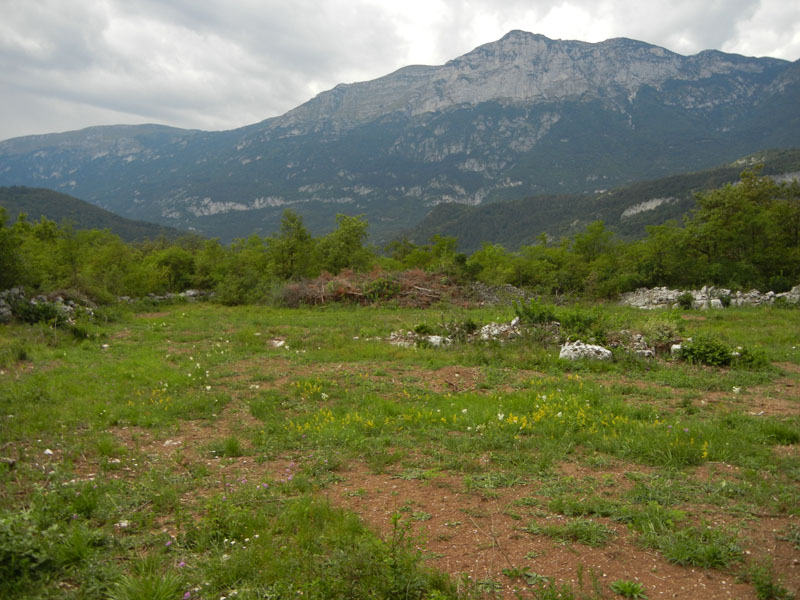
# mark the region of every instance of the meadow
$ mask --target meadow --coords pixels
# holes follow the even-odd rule
[[[574,309],[601,318],[605,337],[632,330],[656,338],[713,339],[758,358],[723,367],[681,361],[664,354],[648,360],[619,347],[612,362],[562,361],[549,334],[531,325],[523,337],[509,341],[457,342],[445,347],[397,347],[386,341],[393,330],[443,330],[512,320],[513,306],[463,308],[445,304],[426,309],[335,305],[291,309],[179,302],[106,307],[76,329],[14,323],[0,328],[0,598],[214,599],[319,598],[724,598],[753,599],[792,598],[800,585],[800,309],[781,307],[732,308],[716,311],[644,311],[612,305]]]

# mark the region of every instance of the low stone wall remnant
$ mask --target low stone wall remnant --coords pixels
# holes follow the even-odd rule
[[[694,309],[719,309],[729,306],[750,306],[769,305],[779,301],[794,304],[800,303],[800,284],[788,292],[776,293],[771,291],[764,293],[757,290],[752,290],[745,292],[710,286],[705,286],[698,290],[674,290],[666,287],[646,288],[641,288],[635,291],[622,294],[619,300],[622,304],[644,309],[673,308],[679,306],[679,298],[688,292],[692,295]]]

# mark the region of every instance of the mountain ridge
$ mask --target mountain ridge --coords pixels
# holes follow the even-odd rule
[[[28,185],[61,190],[130,218],[149,220],[226,239],[275,232],[286,206],[302,214],[316,234],[332,226],[337,212],[366,215],[374,241],[383,242],[420,221],[433,205],[451,202],[473,205],[536,194],[588,193],[634,181],[707,168],[765,148],[800,146],[800,77],[798,63],[772,58],[752,58],[709,50],[687,57],[644,42],[619,37],[599,43],[553,40],[537,34],[516,31],[438,66],[408,66],[374,80],[336,86],[280,116],[222,133],[176,129],[156,125],[101,128],[0,141],[0,185]]]

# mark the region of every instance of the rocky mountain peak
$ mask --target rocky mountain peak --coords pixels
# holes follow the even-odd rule
[[[517,105],[593,98],[619,105],[621,110],[645,85],[659,90],[669,80],[689,82],[710,78],[715,75],[738,73],[752,75],[773,68],[785,68],[786,61],[747,58],[715,51],[708,51],[686,57],[657,46],[626,38],[615,38],[596,43],[550,39],[542,35],[515,30],[496,41],[481,46],[440,66],[411,66],[371,81],[337,86],[272,122],[270,126],[302,133],[327,129],[339,131],[393,114],[410,117],[489,102]],[[701,100],[710,106],[727,100],[705,98]],[[752,94],[753,89],[736,89],[735,94]],[[688,101],[698,103],[693,95]]]

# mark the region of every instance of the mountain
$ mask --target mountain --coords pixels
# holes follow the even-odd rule
[[[9,225],[15,223],[20,214],[25,214],[29,222],[37,222],[42,216],[59,224],[67,222],[72,223],[76,229],[90,229],[109,230],[127,242],[136,242],[164,237],[168,239],[174,239],[186,233],[171,228],[141,221],[136,221],[124,218],[86,202],[65,194],[46,189],[17,186],[13,187],[0,187],[0,206],[6,209]]]
[[[800,146],[800,63],[768,58],[751,58],[710,50],[686,57],[643,42],[621,38],[598,43],[554,40],[521,31],[516,31],[441,66],[410,66],[372,81],[337,86],[283,115],[236,130],[220,132],[187,131],[153,125],[92,128],[76,132],[20,138],[0,142],[0,185],[31,185],[64,191],[127,217],[145,219],[227,239],[275,232],[283,210],[288,206],[305,217],[306,225],[317,234],[333,227],[335,213],[363,214],[370,223],[373,240],[380,243],[418,223],[434,206],[445,203],[476,205],[543,194],[585,194],[637,181],[708,168],[763,149]]]
[[[738,181],[741,171],[761,165],[761,173],[782,180],[800,179],[800,149],[779,151],[761,152],[715,168],[640,182],[593,194],[541,195],[474,206],[454,204],[441,204],[433,208],[419,224],[404,235],[410,241],[421,244],[427,242],[435,235],[457,237],[460,251],[471,253],[480,248],[483,242],[497,243],[511,250],[536,243],[543,233],[552,240],[571,236],[581,231],[592,221],[602,220],[610,230],[627,239],[643,238],[646,234],[646,226],[661,224],[671,219],[678,221],[695,207],[695,194]]]

